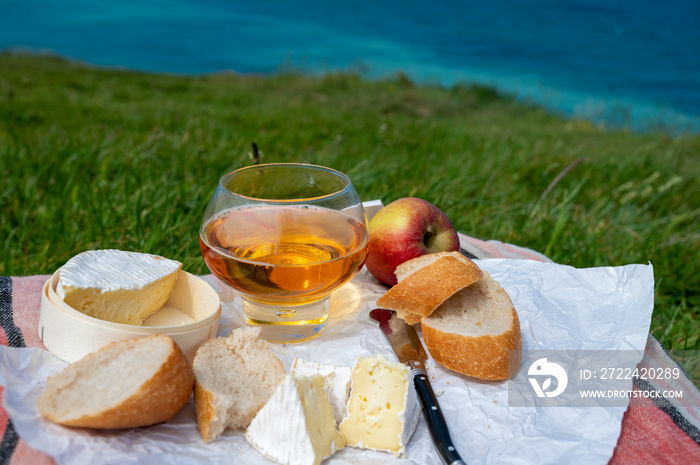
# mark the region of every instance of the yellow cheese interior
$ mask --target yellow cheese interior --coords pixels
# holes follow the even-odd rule
[[[347,445],[390,451],[396,454],[401,450],[400,439],[403,428],[402,415],[405,409],[407,388],[407,367],[401,364],[387,361],[384,357],[369,357],[358,360],[351,377],[351,395],[348,403],[346,416],[339,428],[345,439]]]
[[[161,308],[167,300],[174,286],[178,273],[173,273],[152,282],[140,289],[132,290],[124,289],[101,292],[97,289],[92,288],[82,289],[84,288],[64,287],[65,294],[64,301],[73,308],[93,317],[118,323],[137,325],[141,325],[144,319]]]
[[[318,465],[322,459],[333,454],[335,450],[341,449],[345,443],[343,437],[336,428],[332,408],[325,391],[323,377],[319,375],[314,375],[310,377],[304,376],[295,377],[297,385],[297,391],[303,406],[306,426],[315,454],[314,465]]]

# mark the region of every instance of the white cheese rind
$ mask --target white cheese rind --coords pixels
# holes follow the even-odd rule
[[[119,323],[140,325],[146,317],[160,309],[166,302],[175,284],[182,263],[154,255],[116,250],[95,250],[81,253],[72,258],[60,269],[56,291],[57,295],[73,308],[93,317]]]
[[[323,460],[345,446],[344,439],[335,426],[332,409],[325,392],[323,379],[320,375],[302,376],[286,375],[269,400],[259,411],[246,430],[245,436],[249,443],[269,459],[284,465],[319,465]]]
[[[409,368],[404,364],[388,361],[382,354],[377,356],[360,358],[353,369],[351,381],[351,393],[347,405],[347,413],[339,427],[348,446],[392,452],[396,457],[405,457],[407,444],[417,425],[420,413],[420,408]]]
[[[291,368],[290,373],[294,375],[299,375],[310,376],[318,374],[324,378],[324,387],[329,400],[333,409],[333,413],[336,424],[340,423],[344,417],[346,412],[346,405],[348,398],[352,370],[350,367],[333,365],[300,359],[295,359]]]

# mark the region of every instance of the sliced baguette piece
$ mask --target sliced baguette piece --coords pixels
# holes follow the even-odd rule
[[[140,427],[159,423],[170,418],[182,408],[192,393],[194,378],[191,366],[175,342],[167,336],[157,334],[151,336],[114,342],[69,365],[61,372],[49,378],[46,388],[40,396],[37,405],[39,412],[47,419],[63,425],[107,429]]]
[[[410,324],[421,322],[421,318],[429,315],[442,303],[458,291],[481,279],[483,275],[481,269],[473,262],[459,252],[439,252],[441,253],[428,254],[409,260],[398,266],[395,272],[399,283],[390,289],[376,302],[379,307],[396,310],[398,316]]]
[[[444,367],[462,374],[486,380],[506,379],[514,376],[520,366],[522,345],[519,318],[510,298],[500,285],[485,271],[481,280],[458,292],[447,300],[432,314],[421,319],[421,326],[425,345],[435,361]]]
[[[229,336],[208,340],[199,348],[193,362],[195,377],[195,403],[197,419],[201,435],[205,442],[209,442],[219,437],[227,429],[246,428],[258,412],[270,398],[285,374],[283,364],[269,348],[267,341],[261,338],[259,327],[242,327],[232,331]]]

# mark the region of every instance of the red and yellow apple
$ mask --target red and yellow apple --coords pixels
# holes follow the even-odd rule
[[[431,253],[454,251],[458,251],[460,247],[458,234],[446,214],[434,205],[420,198],[408,197],[394,201],[378,211],[369,224],[370,235],[369,252],[366,264],[367,269],[374,277],[385,285],[392,286],[398,283],[394,271],[397,266],[410,259]]]

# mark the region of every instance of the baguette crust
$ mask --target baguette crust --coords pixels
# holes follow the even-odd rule
[[[477,265],[469,259],[458,252],[450,252],[418,257],[402,264],[401,269],[397,269],[397,275],[404,270],[409,270],[410,274],[406,276],[396,285],[387,291],[376,303],[379,307],[396,310],[398,316],[410,324],[420,323],[422,317],[428,316],[446,300],[460,290],[469,286],[483,277],[483,273]],[[439,255],[438,259],[420,268],[422,260],[430,260]]]
[[[475,337],[466,337],[462,335],[439,330],[430,326],[430,322],[422,321],[421,325],[424,341],[428,350],[435,361],[442,366],[456,372],[485,380],[497,380],[508,379],[515,375],[520,365],[522,353],[521,331],[518,317],[514,307],[512,311],[513,324],[510,330],[498,335],[486,335]]]
[[[213,427],[216,422],[216,409],[214,404],[215,400],[214,394],[210,391],[204,388],[199,382],[195,381],[194,396],[196,407],[196,416],[202,437],[205,442],[209,442],[219,436],[223,430],[223,424],[220,428]]]
[[[68,426],[86,427],[104,429],[132,428],[153,425],[169,419],[178,412],[187,401],[192,393],[194,378],[192,368],[178,345],[169,337],[157,334],[140,340],[136,339],[114,342],[70,365],[82,366],[100,359],[119,358],[119,350],[129,350],[129,346],[137,344],[149,344],[151,339],[159,339],[171,345],[170,354],[153,375],[148,379],[131,395],[119,403],[79,416],[73,416],[60,406],[62,390],[83,389],[79,382],[75,382],[65,385],[65,379],[79,379],[83,374],[74,375],[74,368],[67,367],[64,371],[49,379],[46,389],[39,398],[38,407],[43,416],[54,422]],[[129,366],[123,366],[124,375],[128,376]],[[103,389],[114,389],[115,386],[104,384]]]
[[[498,380],[510,378],[515,375],[520,365],[522,354],[521,332],[519,318],[510,298],[500,284],[484,271],[482,280],[467,288],[460,291],[449,299],[432,315],[421,320],[421,326],[425,345],[435,361],[444,367],[462,374],[486,380]]]

